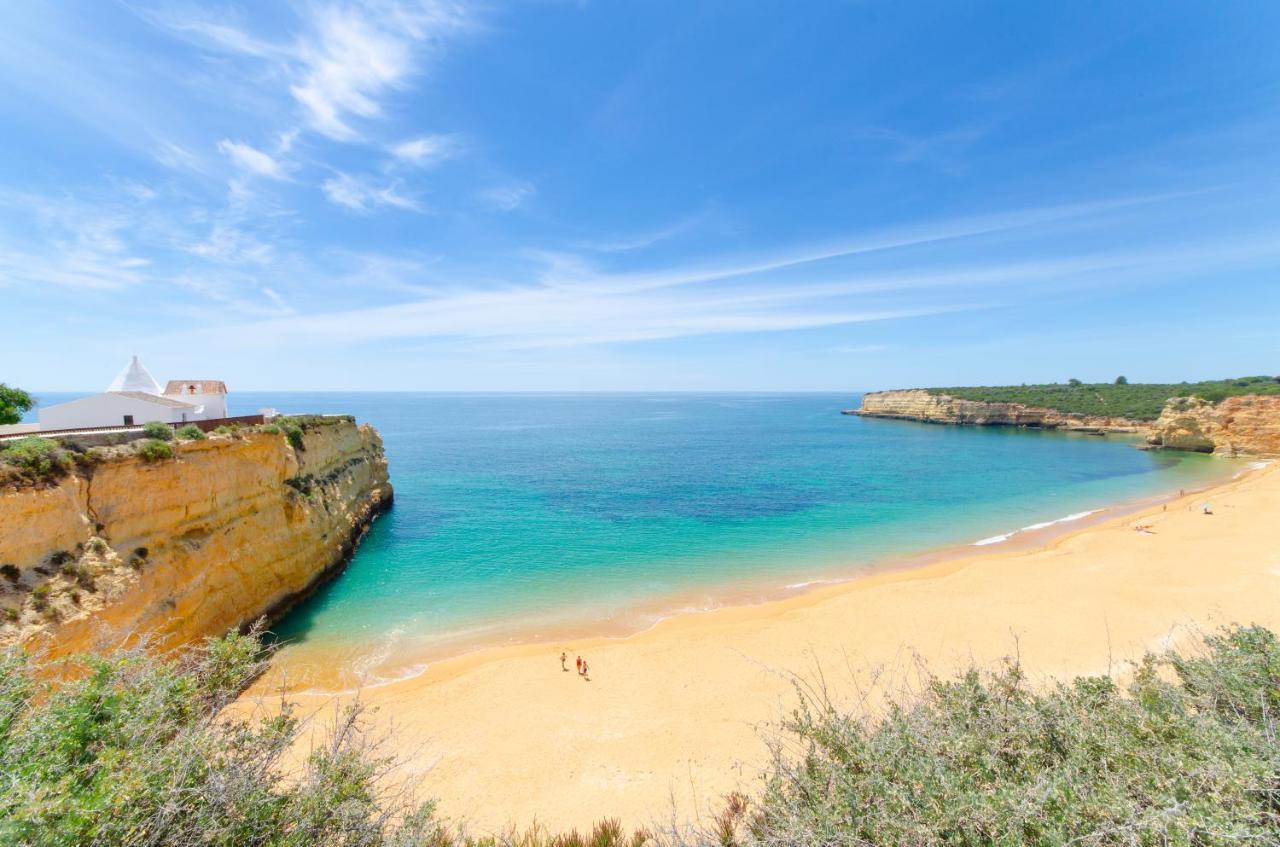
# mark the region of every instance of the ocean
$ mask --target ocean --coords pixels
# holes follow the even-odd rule
[[[1079,518],[1108,505],[1206,484],[1231,472],[1230,463],[1199,455],[1134,450],[1132,439],[1002,428],[953,427],[842,416],[840,409],[859,405],[853,394],[574,394],[232,393],[230,414],[249,414],[266,405],[287,412],[347,413],[376,426],[384,438],[395,495],[395,508],[377,520],[346,570],[278,623],[274,630],[296,664],[342,662],[345,678],[376,682],[414,672],[432,658],[477,647],[576,630],[632,632],[669,613],[777,595],[820,581],[844,578],[910,554],[957,545],[1003,545],[1013,530]]]

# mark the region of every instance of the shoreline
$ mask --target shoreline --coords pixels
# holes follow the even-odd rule
[[[765,578],[754,576],[738,581],[736,589],[726,582],[650,597],[609,616],[586,615],[563,621],[532,623],[498,640],[483,634],[440,641],[414,649],[395,644],[333,660],[336,644],[285,645],[279,655],[282,665],[306,671],[295,676],[293,684],[283,679],[274,659],[264,678],[268,683],[295,696],[341,697],[416,680],[444,663],[493,652],[528,648],[537,649],[568,642],[621,641],[643,635],[671,620],[707,615],[726,610],[759,608],[806,597],[814,592],[843,587],[879,575],[913,571],[952,560],[1026,552],[1048,546],[1057,539],[1142,510],[1177,500],[1180,492],[1169,491],[1116,502],[1017,528],[975,541],[957,542],[877,559],[855,565],[841,564],[802,582],[779,584],[776,576]],[[1248,464],[1207,483],[1182,489],[1187,498],[1211,492],[1271,463],[1265,460],[1242,460]],[[371,674],[355,680],[348,679],[351,665],[379,663],[399,650],[405,653],[390,675]],[[486,624],[475,628],[481,632],[500,628],[502,624]],[[321,677],[313,670],[322,665],[329,673]],[[303,654],[297,664],[290,664],[298,652]]]
[[[706,819],[730,790],[753,790],[769,756],[765,741],[796,703],[796,683],[820,683],[838,705],[853,706],[915,688],[922,665],[943,676],[964,667],[988,667],[1015,653],[1034,681],[1119,670],[1144,652],[1179,645],[1198,632],[1235,621],[1280,628],[1280,470],[1274,465],[1240,474],[1206,490],[1103,517],[1089,526],[1074,525],[1038,546],[990,545],[916,567],[888,569],[772,602],[669,617],[636,636],[516,645],[475,652],[436,662],[416,677],[360,691],[375,732],[391,732],[405,778],[422,777],[421,796],[439,798],[441,813],[484,833],[537,821],[554,829],[580,828],[613,816],[629,827]],[[353,695],[290,693],[301,715],[316,715],[322,722]],[[280,697],[270,684],[258,683],[240,700],[236,710],[271,710]],[[591,661],[591,683],[559,669],[560,649]],[[1212,498],[1214,516],[1200,514],[1200,503]]]

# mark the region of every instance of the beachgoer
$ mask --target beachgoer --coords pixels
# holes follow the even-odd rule
[[[560,659],[562,667],[562,671],[567,672],[567,653],[563,651],[561,652]]]
[[[583,671],[584,662],[581,656],[579,655],[576,660],[577,671],[580,676]]]
[[[588,664],[584,659],[582,666],[581,674],[585,681],[589,681],[589,671]]]
[[[1206,502],[1202,506],[1203,514],[1207,515],[1211,515],[1213,514],[1210,503]]]

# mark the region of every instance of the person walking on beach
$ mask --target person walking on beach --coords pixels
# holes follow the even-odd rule
[[[590,681],[589,674],[589,670],[588,663],[584,660],[581,666],[581,674],[582,678],[586,681]]]
[[[576,660],[577,671],[580,676],[583,671],[583,667],[584,663],[582,657],[579,655]]]
[[[560,656],[560,660],[562,667],[562,671],[567,672],[567,653],[563,651]]]

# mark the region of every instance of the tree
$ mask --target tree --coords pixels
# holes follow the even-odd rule
[[[15,387],[10,387],[0,382],[0,425],[15,424],[21,421],[23,415],[35,405],[36,401],[27,392]]]
[[[1115,380],[1115,385],[1128,385],[1129,383],[1127,377],[1120,375]]]
[[[1068,380],[1068,384],[1073,387],[1077,387],[1083,384],[1080,379],[1075,378],[1071,378]]]

